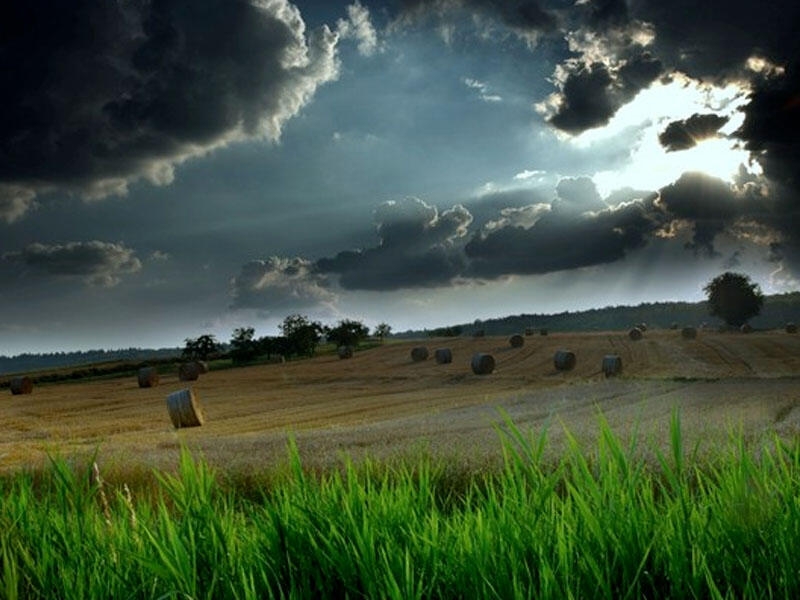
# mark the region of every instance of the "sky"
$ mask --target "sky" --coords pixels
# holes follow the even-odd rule
[[[181,346],[184,339],[209,333],[226,342],[236,327],[255,327],[257,335],[276,335],[285,316],[299,313],[332,325],[345,318],[404,331],[522,313],[548,313],[644,302],[704,299],[703,285],[726,269],[746,273],[768,294],[800,290],[800,125],[800,2],[746,2],[739,0],[413,0],[336,2],[271,0],[11,0],[0,7],[0,315],[0,354],[106,348]]]

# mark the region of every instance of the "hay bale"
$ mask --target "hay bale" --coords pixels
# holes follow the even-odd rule
[[[638,327],[633,327],[628,333],[629,338],[634,341],[642,340],[643,334],[642,330]]]
[[[524,337],[518,334],[514,334],[509,340],[511,347],[516,348],[521,348],[524,344]]]
[[[139,369],[138,374],[138,384],[139,388],[147,388],[156,387],[159,383],[159,375],[157,369],[154,367],[144,367]]]
[[[181,381],[194,381],[198,379],[201,372],[201,368],[196,361],[181,364],[178,371],[179,379]]]
[[[576,364],[576,357],[573,351],[566,350],[557,350],[554,356],[554,365],[557,370],[572,370]]]
[[[548,330],[544,328],[540,329],[540,335],[543,336],[547,336],[548,334]]]
[[[429,356],[429,352],[427,347],[423,346],[416,346],[411,351],[411,357],[412,361],[417,362],[421,362],[427,360]]]
[[[13,395],[31,394],[33,389],[33,382],[31,378],[26,376],[19,377],[15,377],[10,380],[10,390]]]
[[[695,339],[697,336],[697,330],[693,327],[684,327],[681,331],[682,338],[687,339]]]
[[[605,376],[609,377],[617,375],[622,372],[622,361],[620,355],[605,355],[602,360],[602,370]]]
[[[346,345],[337,347],[337,352],[339,359],[348,359],[352,358],[354,354],[354,350],[352,346]]]
[[[473,333],[473,337],[476,338],[480,338],[485,337],[485,330],[481,329],[479,330],[477,330]]]
[[[792,334],[796,334],[797,332],[797,325],[793,322],[788,322],[785,327],[786,334],[787,333]]]
[[[204,361],[195,361],[199,368],[199,370],[201,374],[205,374],[209,372],[209,367],[208,362]]]
[[[492,355],[485,353],[478,352],[473,355],[471,362],[472,371],[477,375],[482,375],[491,374],[495,367],[495,361]]]
[[[751,326],[749,324],[745,323],[740,328],[741,333],[748,334],[752,332],[753,330]]]
[[[434,356],[437,364],[447,364],[452,362],[452,352],[450,348],[439,348],[434,351]]]
[[[530,328],[525,328],[524,332],[525,336],[530,336],[534,335],[534,329],[529,327]]]
[[[173,425],[176,429],[181,428],[198,426],[202,425],[205,419],[196,397],[192,390],[187,388],[172,393],[167,396],[167,408]]]
[[[672,322],[670,326],[670,329],[675,330],[677,330],[679,327],[677,322]]]

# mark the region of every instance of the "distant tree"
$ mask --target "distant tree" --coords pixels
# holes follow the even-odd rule
[[[287,341],[287,354],[293,354],[310,356],[314,354],[315,350],[321,339],[321,336],[325,329],[319,322],[309,320],[306,316],[298,314],[293,314],[286,317],[281,325],[281,329]]]
[[[234,329],[230,343],[231,347],[230,355],[234,363],[244,363],[254,360],[261,352],[259,343],[254,339],[255,331],[253,327],[242,327]]]
[[[340,321],[337,326],[327,330],[327,338],[339,346],[356,346],[369,335],[369,329],[362,322],[354,320],[345,319]]]
[[[384,322],[382,322],[375,327],[374,332],[374,336],[379,338],[382,341],[391,334],[392,328],[391,326]]]
[[[741,326],[751,318],[759,314],[764,302],[764,297],[758,285],[750,280],[748,276],[738,273],[726,272],[713,279],[703,288],[707,295],[709,314],[722,318],[728,325]]]
[[[207,360],[209,356],[217,352],[220,347],[213,334],[205,334],[195,338],[186,338],[184,347],[181,354],[185,358],[195,360]]]

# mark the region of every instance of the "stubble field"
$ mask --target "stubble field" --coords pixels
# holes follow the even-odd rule
[[[382,459],[430,454],[480,467],[500,459],[497,426],[507,414],[522,430],[548,428],[552,452],[565,442],[565,428],[590,446],[597,434],[600,413],[622,440],[634,433],[655,445],[667,445],[670,415],[678,408],[688,448],[696,442],[708,447],[740,429],[749,440],[776,432],[787,437],[800,433],[800,336],[776,332],[758,332],[747,335],[700,332],[696,340],[684,340],[677,331],[648,331],[642,341],[631,341],[623,331],[526,337],[523,348],[511,348],[506,337],[440,339],[395,343],[360,352],[347,361],[329,355],[301,361],[212,371],[195,382],[179,382],[176,376],[162,376],[159,387],[140,389],[135,378],[37,386],[32,395],[6,396],[0,407],[0,468],[5,471],[45,464],[48,454],[82,458],[98,452],[97,459],[107,469],[173,468],[184,443],[219,468],[248,470],[269,467],[285,459],[288,435],[295,436],[304,464],[322,468],[339,463],[344,454],[355,459],[367,455]],[[171,424],[164,399],[170,392],[192,386],[206,415],[205,426],[175,431]],[[475,351],[492,352],[497,364],[493,375],[473,375],[469,359]],[[622,356],[623,375],[607,380],[599,370],[603,355],[613,353]],[[577,366],[570,372],[556,372],[552,361],[557,349],[570,349],[577,354]],[[410,349],[420,343],[430,348],[431,358],[421,363],[411,362]],[[439,366],[432,357],[437,347],[451,347],[453,363]]]

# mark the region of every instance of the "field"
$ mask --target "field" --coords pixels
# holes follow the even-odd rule
[[[308,360],[214,371],[191,383],[208,419],[203,427],[175,431],[171,425],[165,405],[166,394],[189,385],[164,375],[158,388],[139,389],[135,378],[36,386],[33,395],[6,396],[0,407],[0,468],[6,471],[45,464],[48,454],[83,457],[98,453],[98,461],[105,469],[174,468],[182,444],[202,455],[212,466],[252,471],[285,460],[288,435],[294,434],[304,465],[325,467],[340,462],[343,453],[357,460],[366,454],[379,458],[421,455],[452,457],[479,468],[500,458],[496,425],[504,420],[500,408],[522,429],[538,431],[547,424],[553,452],[564,442],[562,423],[579,439],[591,444],[597,436],[599,412],[623,441],[633,430],[661,447],[667,444],[670,413],[678,407],[686,440],[711,446],[739,428],[749,440],[776,432],[789,436],[800,431],[800,336],[776,331],[742,335],[700,331],[696,340],[683,340],[677,331],[648,331],[642,341],[633,342],[622,332],[527,336],[523,348],[510,348],[507,338],[463,338],[423,340],[430,350],[443,346],[452,347],[454,362],[440,366],[431,358],[422,363],[412,363],[409,351],[416,343],[391,343],[358,353],[348,361],[329,354]],[[468,365],[475,351],[490,351],[498,362],[493,375],[475,376]],[[571,372],[556,372],[552,354],[561,347],[577,353],[577,367]],[[623,375],[607,379],[599,372],[602,356],[611,352],[621,355]]]

